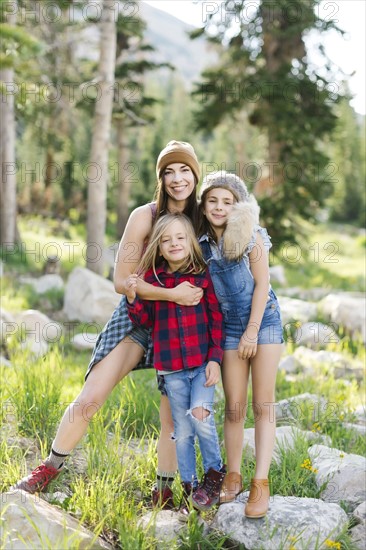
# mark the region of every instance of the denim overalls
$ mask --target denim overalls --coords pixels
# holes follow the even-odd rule
[[[248,260],[244,257],[239,260],[228,260],[221,255],[214,255],[212,251],[208,236],[204,235],[200,240],[200,245],[205,259],[208,265],[210,275],[212,279],[216,295],[220,304],[224,318],[226,338],[224,350],[238,349],[240,339],[247,327],[250,315],[255,282],[248,266]],[[283,343],[283,332],[279,305],[274,290],[270,288],[266,306],[258,335],[258,344],[278,344]],[[260,231],[267,248],[271,247],[267,232],[262,228],[256,225],[256,230]],[[255,244],[255,236],[251,244]],[[251,251],[250,244],[248,250]]]

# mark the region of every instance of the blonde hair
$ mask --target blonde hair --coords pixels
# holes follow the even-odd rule
[[[159,218],[155,224],[148,245],[139,265],[137,270],[140,275],[145,274],[148,270],[152,269],[157,280],[162,284],[159,279],[156,272],[157,267],[163,263],[164,259],[160,254],[159,248],[161,241],[163,235],[170,225],[177,221],[181,222],[186,231],[189,247],[189,252],[179,271],[183,273],[193,273],[198,274],[205,271],[206,265],[191,222],[187,216],[181,213],[169,213]]]

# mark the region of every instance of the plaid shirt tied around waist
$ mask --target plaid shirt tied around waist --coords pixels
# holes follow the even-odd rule
[[[168,301],[152,301],[136,299],[132,305],[127,303],[129,316],[134,323],[147,328],[152,327],[152,335],[154,355],[154,365],[157,370],[164,371],[173,371],[197,367],[208,361],[215,361],[221,364],[223,353],[224,338],[223,329],[223,318],[218,301],[216,297],[211,279],[208,272],[198,274],[166,273],[166,263],[156,270],[157,276],[165,288],[173,288],[186,280],[195,286],[203,288],[204,294],[198,305],[194,306],[184,306]],[[144,276],[145,281],[156,286],[161,286],[151,269]]]

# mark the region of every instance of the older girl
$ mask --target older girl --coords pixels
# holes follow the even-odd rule
[[[268,475],[275,439],[275,422],[274,411],[276,374],[283,343],[282,326],[278,302],[269,282],[268,251],[271,245],[267,232],[258,225],[259,209],[254,197],[250,196],[244,182],[234,174],[222,171],[208,175],[201,186],[201,209],[203,218],[200,242],[224,317],[226,338],[222,372],[223,383],[226,401],[224,430],[228,469],[219,502],[231,502],[242,489],[242,478],[240,472],[243,444],[243,427],[246,414],[249,372],[251,372],[255,421],[256,468],[244,514],[251,518],[263,517],[267,512],[270,494],[269,490]]]

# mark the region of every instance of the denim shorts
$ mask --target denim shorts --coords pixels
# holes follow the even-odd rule
[[[284,341],[282,324],[279,306],[277,300],[272,298],[267,302],[258,334],[257,345],[270,344],[282,344]],[[225,331],[226,337],[224,347],[225,350],[237,350],[242,336],[248,325],[250,312],[243,315],[240,311],[223,311],[225,324]]]
[[[157,383],[158,389],[162,396],[167,396],[167,390],[165,384],[165,376],[158,373],[158,371],[156,371]]]
[[[135,325],[134,325],[132,329],[126,336],[142,347],[145,353],[146,354],[148,350],[149,340],[149,333],[147,330]]]

